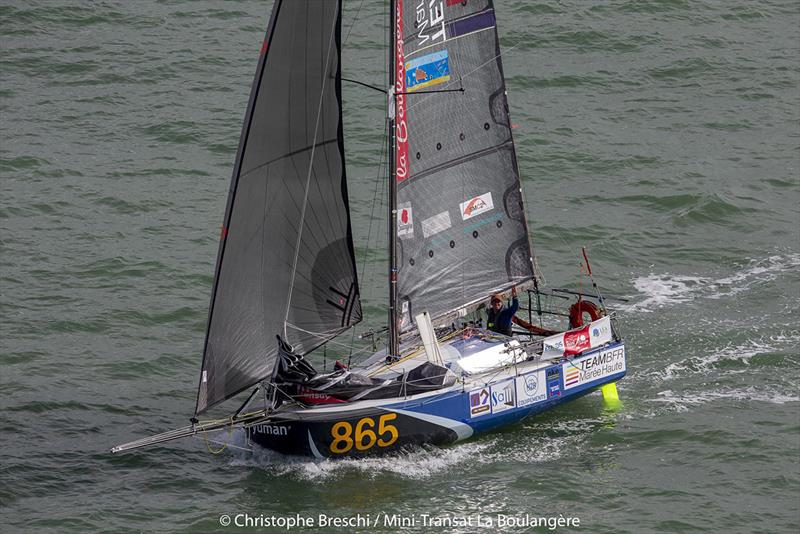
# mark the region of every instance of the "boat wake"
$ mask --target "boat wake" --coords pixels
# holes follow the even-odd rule
[[[746,372],[753,358],[757,356],[779,352],[792,345],[796,346],[800,340],[798,336],[789,337],[784,336],[767,340],[749,340],[744,343],[729,346],[714,350],[710,353],[691,357],[670,364],[660,372],[662,380],[673,380],[697,373],[706,374],[711,371],[717,371],[724,367],[727,373],[735,373]],[[785,343],[787,347],[783,347]]]
[[[257,468],[275,476],[286,476],[300,480],[323,482],[342,477],[356,475],[360,478],[376,479],[387,475],[416,480],[427,479],[451,470],[473,469],[477,465],[487,465],[512,461],[533,464],[555,461],[571,451],[578,451],[587,435],[597,430],[598,426],[607,426],[608,421],[591,419],[582,424],[578,421],[548,423],[546,432],[538,430],[535,424],[527,424],[515,431],[485,435],[470,441],[443,448],[429,445],[412,448],[381,456],[370,456],[362,458],[320,459],[286,455],[246,442],[245,432],[239,428],[228,441],[229,447],[226,453],[232,466]],[[522,448],[511,446],[510,441],[516,442],[520,439],[519,432],[525,433],[526,446]],[[558,434],[558,439],[554,439],[552,433]],[[214,441],[213,445],[220,446]]]
[[[671,390],[666,390],[659,392],[657,398],[648,399],[649,402],[666,404],[676,412],[687,412],[693,407],[721,399],[730,400],[765,402],[775,404],[781,404],[800,401],[800,396],[772,391],[768,392],[761,391],[754,386],[741,389],[725,388],[684,394],[676,393]]]
[[[710,348],[703,353],[671,363],[662,369],[648,373],[647,379],[658,385],[671,387],[657,392],[645,401],[663,406],[670,411],[685,412],[695,407],[720,400],[753,401],[780,404],[799,401],[793,371],[800,362],[796,356],[796,348],[800,343],[800,335],[796,332],[752,339],[739,343],[733,343],[721,348]]]
[[[718,278],[698,276],[674,276],[667,274],[652,274],[636,278],[632,282],[639,295],[633,297],[642,300],[618,307],[623,312],[652,312],[665,307],[688,302],[701,298],[714,299],[726,298],[749,290],[757,285],[772,281],[785,272],[795,272],[800,265],[800,254],[793,253],[782,255],[774,255],[764,259],[753,260],[743,269],[730,276]]]
[[[360,458],[320,459],[285,455],[253,444],[248,446],[245,439],[245,432],[240,430],[234,435],[232,443],[242,448],[232,448],[230,455],[232,465],[258,468],[276,476],[287,476],[302,480],[323,481],[356,473],[362,478],[374,479],[388,474],[410,479],[425,479],[467,463],[473,464],[476,459],[483,457],[483,451],[491,447],[491,437],[477,442],[469,442],[445,448],[430,446],[423,446],[400,451],[382,456],[371,456]],[[243,448],[253,449],[248,451]]]

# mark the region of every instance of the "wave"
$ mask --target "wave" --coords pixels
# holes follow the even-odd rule
[[[358,458],[321,459],[284,455],[247,442],[245,431],[240,429],[229,435],[223,432],[217,435],[220,439],[209,439],[209,450],[219,449],[223,445],[229,446],[227,452],[231,466],[255,467],[275,476],[287,476],[306,481],[325,482],[335,478],[356,474],[361,478],[375,479],[387,475],[416,480],[427,479],[452,470],[472,469],[479,465],[489,465],[511,461],[532,464],[551,462],[580,449],[587,436],[599,428],[608,426],[617,414],[603,414],[600,418],[590,417],[577,420],[573,417],[563,421],[555,420],[540,422],[533,420],[506,430],[483,435],[466,442],[444,447],[430,445],[415,447],[382,456]],[[525,447],[519,447],[520,433],[525,433]]]
[[[672,380],[688,374],[703,373],[717,369],[725,364],[738,363],[744,366],[749,366],[752,359],[756,356],[784,351],[783,343],[787,345],[786,349],[790,350],[798,344],[800,337],[796,336],[778,336],[770,339],[771,343],[761,339],[757,340],[749,340],[743,343],[715,349],[709,353],[690,357],[680,361],[669,364],[661,373],[663,380]],[[744,372],[744,369],[728,369],[728,373]]]
[[[784,404],[790,402],[800,402],[800,396],[794,394],[771,391],[766,392],[758,390],[754,385],[742,389],[728,388],[689,393],[677,393],[670,390],[665,390],[657,393],[658,397],[646,400],[647,402],[668,404],[678,412],[688,412],[692,407],[723,399],[729,399],[741,401],[755,401],[776,404]]]
[[[425,446],[412,448],[383,456],[359,458],[319,459],[285,455],[247,442],[246,433],[240,429],[235,432],[231,438],[230,464],[234,466],[256,467],[276,476],[286,476],[309,481],[323,481],[353,473],[370,479],[389,474],[411,479],[426,479],[465,463],[471,464],[478,458],[484,458],[482,453],[491,446],[491,440],[474,441],[450,447]],[[212,441],[213,444],[224,443],[226,434],[221,441]]]
[[[631,283],[640,294],[630,298],[640,300],[618,307],[623,312],[652,312],[665,307],[688,302],[701,298],[718,299],[729,297],[752,289],[754,286],[775,280],[781,274],[787,272],[795,273],[800,264],[800,254],[792,253],[784,255],[774,255],[764,259],[753,260],[744,268],[730,276],[715,278],[705,276],[658,274],[652,274],[635,278]]]

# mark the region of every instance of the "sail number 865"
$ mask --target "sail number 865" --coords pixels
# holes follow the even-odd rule
[[[399,436],[397,428],[388,422],[397,418],[397,413],[388,413],[378,417],[377,430],[374,418],[369,417],[358,420],[354,429],[351,423],[344,421],[335,423],[331,429],[332,442],[330,446],[330,452],[337,454],[342,454],[351,450],[354,446],[359,451],[367,451],[377,444],[380,447],[387,447],[395,443]]]

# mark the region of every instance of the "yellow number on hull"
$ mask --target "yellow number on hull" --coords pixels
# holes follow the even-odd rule
[[[394,425],[386,424],[386,422],[396,419],[397,415],[396,413],[391,413],[383,415],[379,419],[378,434],[383,435],[388,431],[392,437],[387,441],[380,439],[376,443],[381,447],[387,447],[393,444],[398,439],[399,435],[397,428]]]
[[[346,422],[339,422],[334,424],[331,430],[332,437],[334,438],[330,446],[331,452],[339,454],[345,453],[351,449],[353,445],[353,440],[351,436],[352,432],[352,426]]]
[[[360,451],[364,451],[370,449],[376,443],[377,439],[375,432],[369,429],[364,429],[365,426],[374,427],[374,421],[370,418],[363,418],[358,421],[355,428],[355,442],[356,448]],[[365,443],[362,441],[365,436],[369,440]]]
[[[330,451],[335,454],[343,454],[349,452],[354,445],[358,451],[366,451],[372,448],[376,443],[380,447],[387,447],[395,443],[399,436],[397,428],[388,422],[397,418],[397,413],[388,413],[378,417],[378,433],[372,430],[375,426],[375,420],[369,417],[358,420],[355,426],[355,436],[353,436],[353,426],[348,421],[336,422],[331,429],[332,442],[330,446]],[[383,438],[388,434],[388,439]]]

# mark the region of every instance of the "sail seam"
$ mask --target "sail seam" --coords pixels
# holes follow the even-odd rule
[[[432,48],[441,46],[448,43],[486,31],[490,30],[495,29],[495,25],[488,27],[484,28],[468,33],[449,38],[442,42],[422,47],[409,53],[405,55],[405,59],[406,59],[419,53]]]
[[[492,146],[452,160],[447,161],[408,177],[405,181],[410,183],[411,181],[422,178],[446,168],[451,168],[496,152],[513,148],[513,146],[511,138],[497,145]]]
[[[308,150],[313,150],[315,146],[322,146],[337,142],[335,138],[320,142],[315,145],[310,145],[278,157],[260,164],[240,174],[240,177],[245,177],[258,170],[284,159],[290,158]]]

